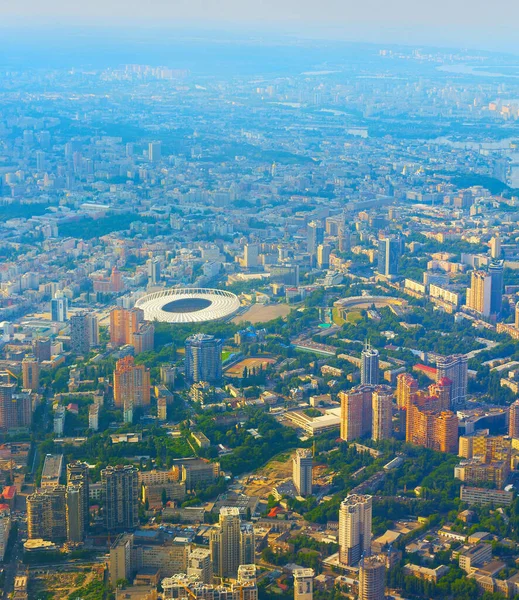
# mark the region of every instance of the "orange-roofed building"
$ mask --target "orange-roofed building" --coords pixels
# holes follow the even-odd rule
[[[434,381],[438,380],[437,379],[437,369],[433,367],[427,365],[421,364],[417,364],[413,366],[413,371],[418,372],[423,374]]]
[[[17,491],[15,485],[5,486],[3,490],[1,497],[0,495],[1,500],[5,502],[11,509],[14,509],[14,505],[16,497]]]

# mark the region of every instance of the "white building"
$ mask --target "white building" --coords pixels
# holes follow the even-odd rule
[[[54,432],[55,436],[59,438],[63,437],[64,429],[66,414],[66,410],[64,406],[59,406],[56,410],[54,416]]]
[[[314,571],[310,568],[305,568],[303,569],[296,569],[293,571],[294,581],[294,600],[313,600],[313,585]]]
[[[98,431],[99,427],[99,404],[93,404],[89,406],[89,428],[94,431]]]
[[[312,495],[312,486],[313,482],[312,473],[313,462],[311,450],[305,449],[298,449],[293,459],[293,482],[298,494],[303,497]]]
[[[341,503],[339,514],[339,559],[342,564],[350,566],[355,565],[359,562],[362,556],[369,556],[371,548],[372,506],[372,496],[368,495],[355,495],[348,495],[345,500]]]

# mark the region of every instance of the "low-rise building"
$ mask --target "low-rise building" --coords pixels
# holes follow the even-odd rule
[[[416,577],[425,580],[430,581],[435,583],[449,571],[449,566],[441,565],[435,568],[429,568],[417,565],[412,564],[408,564],[404,566],[404,574]]]
[[[460,499],[464,502],[470,505],[476,505],[493,504],[496,506],[510,506],[514,497],[513,491],[500,490],[476,487],[461,486],[460,493]]]
[[[467,573],[470,573],[475,567],[479,567],[490,561],[492,557],[492,546],[486,543],[482,543],[472,547],[467,547],[458,552],[459,567]]]

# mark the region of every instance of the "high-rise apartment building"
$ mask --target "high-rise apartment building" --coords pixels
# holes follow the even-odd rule
[[[244,248],[243,267],[248,268],[256,268],[259,264],[259,248],[258,244],[245,244]]]
[[[317,249],[317,264],[320,269],[328,269],[330,262],[331,246],[328,244],[320,244]]]
[[[39,391],[40,366],[35,356],[28,356],[22,360],[22,381],[23,389],[28,390],[35,391]]]
[[[341,504],[339,512],[339,562],[348,566],[355,566],[363,556],[369,556],[371,552],[372,505],[372,495],[348,495]]]
[[[392,419],[393,393],[391,388],[386,385],[371,386],[367,385],[362,385],[345,392],[340,392],[339,397],[341,404],[341,439],[348,441],[360,438],[366,435],[371,435],[374,440],[386,439],[392,436]]]
[[[312,264],[315,264],[317,254],[317,250],[318,246],[324,242],[324,229],[321,223],[313,221],[308,224],[307,229],[307,251],[310,255]]]
[[[312,472],[313,464],[312,451],[308,449],[298,449],[293,459],[293,482],[298,494],[299,495],[304,497],[312,495],[312,483],[313,485]]]
[[[24,392],[16,393],[16,384],[0,383],[0,430],[8,430],[30,426],[32,418],[32,406],[30,394]]]
[[[507,482],[510,471],[510,455],[504,460],[483,461],[480,457],[462,461],[454,468],[454,476],[469,485],[479,485],[484,483],[491,484],[499,489],[503,489]]]
[[[87,354],[93,346],[99,345],[99,329],[97,317],[95,315],[82,312],[71,316],[70,321],[70,331],[72,351],[76,354]]]
[[[447,377],[443,377],[436,382],[428,386],[429,393],[430,397],[433,397],[437,399],[437,406],[438,410],[450,410],[451,406],[452,385],[452,381]]]
[[[211,532],[210,543],[210,547],[213,566],[213,571],[216,576],[224,578],[236,578],[240,560],[241,526],[239,509],[234,507],[230,508],[225,507],[220,510],[219,523],[219,527]]]
[[[155,329],[153,323],[144,323],[139,327],[138,331],[134,332],[131,338],[131,344],[134,348],[136,354],[152,350],[154,347],[154,335]]]
[[[134,558],[135,552],[133,543],[134,541],[134,535],[129,533],[120,533],[110,547],[109,566],[109,571],[110,583],[115,587],[117,581],[123,579],[130,580],[135,570],[135,562]]]
[[[341,224],[339,228],[338,235],[338,248],[340,252],[351,252],[351,235],[345,224]]]
[[[389,236],[378,241],[378,272],[386,277],[391,278],[398,276],[398,266],[401,253],[402,244],[400,238],[393,236]]]
[[[161,261],[157,258],[151,258],[146,261],[147,272],[148,278],[148,285],[156,285],[160,282],[161,276]]]
[[[490,249],[491,257],[494,259],[500,259],[502,251],[501,246],[501,239],[498,232],[491,238],[490,243]]]
[[[213,575],[210,550],[203,548],[194,548],[189,554],[188,558],[187,575],[191,577],[196,577],[201,582],[207,584],[211,584]]]
[[[488,270],[491,280],[490,307],[490,314],[496,316],[500,315],[502,308],[503,289],[504,279],[504,260],[492,260],[489,266]]]
[[[117,306],[110,313],[110,341],[114,346],[130,345],[134,346],[136,353],[152,350],[154,346],[154,324],[144,322],[144,312],[140,308],[125,309]]]
[[[435,415],[433,427],[433,449],[443,452],[456,453],[459,444],[458,437],[459,434],[458,429],[459,425],[457,415],[451,411],[441,411]]]
[[[162,155],[161,150],[162,152],[162,145],[160,141],[154,141],[149,143],[148,148],[148,155],[149,161],[155,163],[160,162]]]
[[[36,158],[36,169],[38,173],[42,173],[46,168],[46,153],[40,150],[35,152]]]
[[[33,539],[41,539],[58,542],[66,540],[67,536],[66,503],[66,490],[65,486],[57,485],[58,486],[42,488],[27,497],[28,538]]]
[[[175,386],[176,371],[176,367],[172,365],[167,364],[161,365],[160,370],[160,379],[163,384],[172,388]]]
[[[94,403],[94,404],[89,405],[88,410],[88,428],[95,432],[99,430],[99,418],[100,408],[99,404]]]
[[[89,314],[87,320],[88,336],[90,348],[99,346],[99,322],[97,316],[94,314]]]
[[[90,514],[89,505],[90,483],[90,472],[88,463],[80,461],[73,461],[75,462],[68,463],[66,469],[67,481],[67,485],[81,486],[83,491],[81,497],[83,517],[82,520],[84,529],[87,530],[89,526]]]
[[[240,530],[240,564],[255,564],[255,535],[252,523],[242,522]]]
[[[239,509],[234,507],[223,507],[220,511],[219,526],[210,533],[210,548],[214,574],[219,577],[226,578],[236,578],[240,564],[253,564],[255,560],[255,542],[254,529],[250,523],[241,523]]]
[[[107,291],[114,293],[118,293],[123,291],[125,286],[124,285],[122,274],[116,266],[114,266],[111,272],[110,279],[108,283],[108,287]],[[94,283],[94,291],[95,289],[95,281]]]
[[[185,344],[185,369],[186,379],[190,382],[195,382],[206,381],[210,383],[217,383],[221,380],[222,374],[222,353],[223,341],[212,336],[204,334],[196,334],[187,338]]]
[[[70,319],[70,332],[72,352],[76,354],[87,354],[90,350],[90,344],[88,334],[87,313],[77,313],[79,314],[72,315]]]
[[[519,438],[519,400],[517,400],[511,404],[509,410],[509,436],[512,438]]]
[[[51,341],[49,337],[44,337],[35,339],[33,343],[33,353],[36,358],[39,362],[45,361],[49,361],[51,358]]]
[[[120,307],[115,307],[110,312],[110,343],[116,346],[120,346],[130,344],[131,335],[135,332],[144,321],[144,311],[138,308],[128,309]]]
[[[351,441],[362,437],[370,433],[372,425],[372,386],[361,385],[346,392],[340,392],[339,396],[341,403],[341,419],[340,438],[346,441]]]
[[[68,298],[61,296],[60,297],[56,297],[51,300],[51,320],[54,322],[63,322],[67,321],[68,317]]]
[[[108,466],[101,472],[101,481],[104,493],[105,507],[104,505],[106,527],[109,531],[126,530],[136,528],[139,522],[138,511],[139,485],[138,480],[138,472],[136,468],[130,465]]]
[[[468,459],[476,458],[487,463],[505,460],[510,462],[511,451],[512,447],[510,437],[502,436],[490,436],[488,430],[478,430],[473,434],[460,436],[459,441],[459,450],[458,455],[463,458]]]
[[[418,392],[418,381],[408,373],[400,373],[397,377],[397,387],[396,391],[397,409],[405,409],[410,403],[410,398]]]
[[[471,284],[470,288],[467,288],[467,296],[466,303],[467,307],[478,313],[484,317],[489,317],[491,313],[491,294],[492,282],[491,275],[483,271],[473,271],[471,277]]]
[[[450,409],[456,411],[465,406],[467,399],[468,377],[468,358],[462,354],[458,354],[440,358],[437,362],[437,381],[447,378],[452,382],[450,391],[451,397]]]
[[[294,600],[313,600],[313,587],[314,571],[310,568],[302,568],[293,570],[294,582]]]
[[[67,534],[67,541],[71,543],[81,543],[84,539],[85,532],[84,509],[84,501],[85,489],[82,482],[68,484],[66,488],[66,512]]]
[[[361,385],[377,385],[379,381],[379,352],[368,343],[367,342],[361,354]]]
[[[393,430],[392,423],[393,391],[388,385],[379,385],[372,392],[372,439],[376,441],[390,438]]]
[[[132,422],[133,418],[133,412],[135,408],[146,406],[150,405],[150,371],[143,365],[136,365],[133,356],[127,356],[117,361],[114,373],[114,403],[116,407],[122,407],[125,414],[125,422]]]
[[[384,600],[385,596],[385,573],[386,567],[383,559],[377,556],[371,556],[361,559],[359,566],[359,589],[358,600]]]
[[[441,399],[435,396],[428,396],[423,393],[418,393],[411,399],[411,403],[406,409],[406,441],[421,446],[444,452],[457,453],[458,445],[458,420],[455,413],[441,408]]]

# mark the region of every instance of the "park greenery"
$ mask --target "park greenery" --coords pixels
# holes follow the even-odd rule
[[[103,218],[97,219],[86,217],[76,221],[69,221],[59,226],[59,232],[62,237],[73,237],[86,240],[101,237],[117,231],[121,231],[129,229],[132,223],[154,223],[153,219],[133,213],[121,213],[116,216],[110,215]]]

